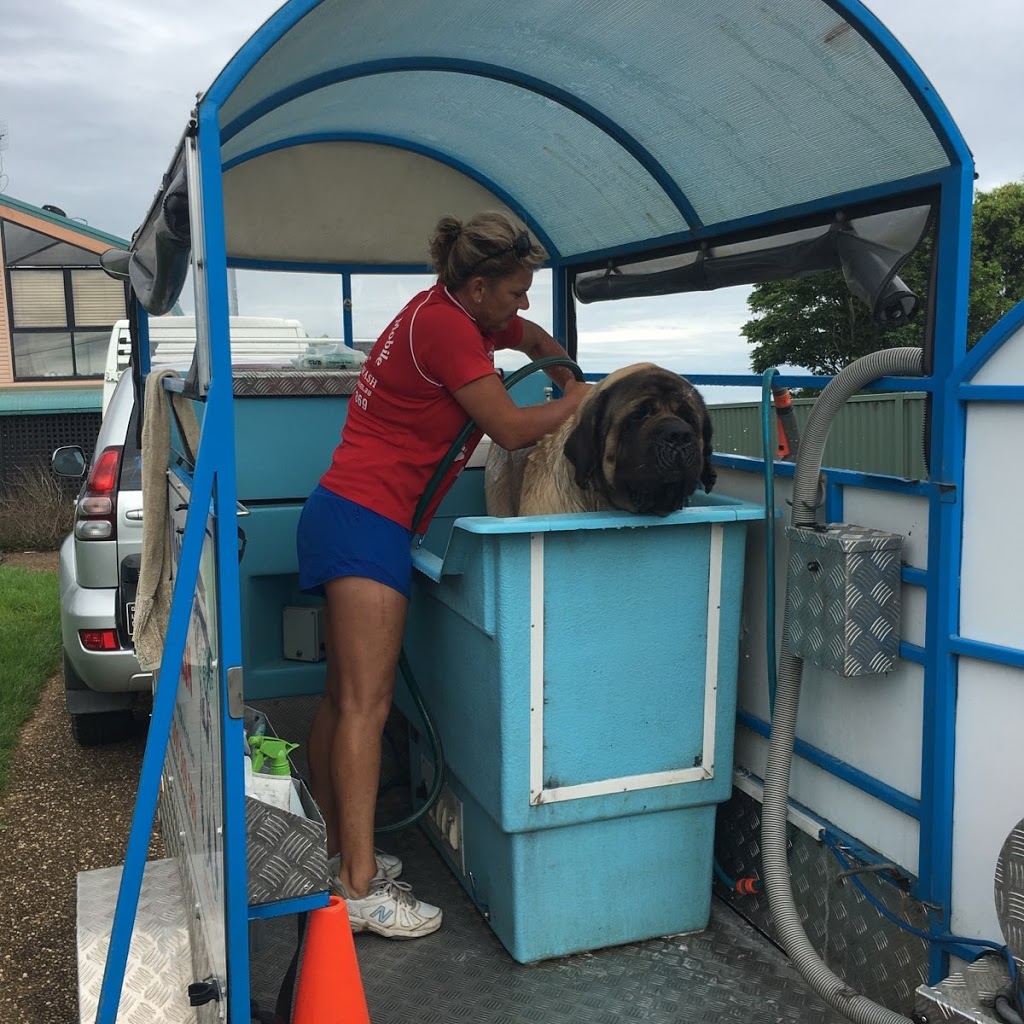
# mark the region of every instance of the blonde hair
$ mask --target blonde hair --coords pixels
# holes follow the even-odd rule
[[[529,236],[524,227],[500,212],[489,211],[478,214],[465,223],[452,216],[444,216],[438,223],[430,243],[430,253],[435,271],[442,282],[450,288],[459,288],[474,275],[490,279],[505,277],[523,268],[533,271],[547,259],[547,252]]]

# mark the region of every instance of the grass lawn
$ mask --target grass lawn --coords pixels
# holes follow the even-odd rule
[[[56,572],[41,572],[0,564],[0,790],[5,786],[11,753],[16,745],[21,725],[32,713],[45,682],[57,671],[61,653],[58,580]]]

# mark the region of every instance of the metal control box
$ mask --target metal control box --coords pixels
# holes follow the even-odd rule
[[[323,606],[288,606],[283,609],[282,633],[283,643],[283,658],[290,660],[317,662],[326,658],[323,629]]]
[[[790,527],[785,531],[790,544],[786,609],[790,652],[807,661],[845,677],[890,672],[898,656],[900,633],[900,573],[903,536],[840,522],[814,527]]]

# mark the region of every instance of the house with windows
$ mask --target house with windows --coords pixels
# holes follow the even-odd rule
[[[126,248],[127,241],[68,218],[60,209],[52,206],[36,207],[0,194],[0,256],[4,277],[0,297],[0,488],[14,480],[20,471],[47,464],[51,450],[62,444],[80,444],[90,452],[99,426],[106,351],[113,324],[126,316],[127,292],[125,284],[109,277],[100,267],[100,254],[112,247]]]

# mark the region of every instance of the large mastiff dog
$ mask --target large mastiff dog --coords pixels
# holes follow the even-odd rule
[[[487,514],[498,516],[535,515],[612,510],[664,516],[685,506],[700,483],[709,492],[717,479],[712,463],[712,428],[703,398],[685,378],[651,363],[638,363],[613,372],[590,391],[573,416],[531,448],[511,453],[492,443],[485,468]]]

